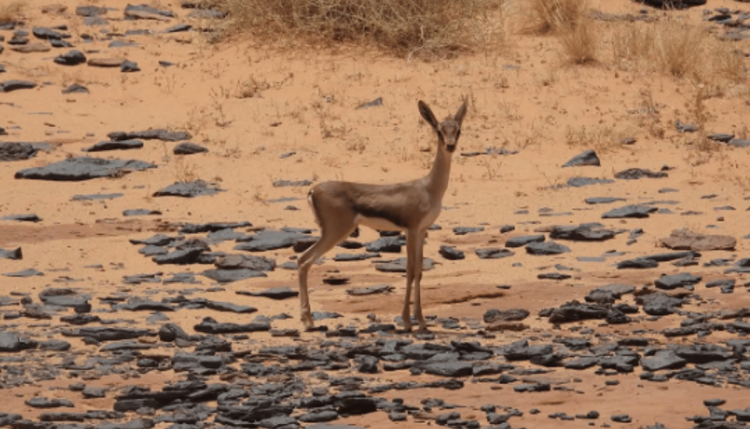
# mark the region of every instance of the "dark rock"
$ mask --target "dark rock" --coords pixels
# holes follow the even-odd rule
[[[667,173],[662,171],[656,172],[645,169],[637,168],[631,168],[626,170],[615,173],[614,177],[618,179],[632,180],[644,178],[662,178],[669,177]]]
[[[521,247],[531,243],[537,243],[545,241],[545,237],[542,233],[537,235],[533,235],[513,237],[505,241],[505,247],[510,248]]]
[[[445,245],[441,245],[439,251],[440,255],[444,257],[445,259],[450,260],[463,260],[465,257],[464,252],[453,247]]]
[[[62,90],[62,94],[83,93],[89,93],[89,92],[88,88],[82,85],[75,83]]]
[[[125,59],[120,66],[120,71],[124,73],[138,72],[141,71],[141,70],[136,62],[126,60]]]
[[[161,265],[166,264],[172,264],[183,265],[195,263],[200,255],[207,250],[203,247],[187,247],[189,248],[179,249],[163,255],[157,255],[152,258],[154,262]]]
[[[656,352],[654,356],[642,359],[641,364],[644,370],[650,372],[668,369],[678,369],[683,367],[686,365],[687,361],[677,355],[671,350],[661,350]]]
[[[253,227],[252,223],[245,221],[240,222],[212,222],[201,224],[196,224],[188,223],[182,226],[182,228],[178,231],[183,234],[193,234],[209,232],[215,232],[227,229],[231,229],[249,227]],[[148,244],[157,244],[155,243],[145,243]]]
[[[571,278],[572,276],[567,274],[555,272],[549,272],[551,273],[546,273],[538,274],[537,277],[539,279],[558,280],[557,281],[565,280]]]
[[[204,276],[220,283],[229,283],[249,278],[264,277],[268,277],[264,272],[246,268],[241,268],[239,269],[218,269],[206,270],[201,273]]]
[[[80,16],[87,17],[92,17],[107,14],[107,7],[102,7],[91,5],[84,5],[76,7],[76,14]]]
[[[608,179],[591,178],[583,177],[572,177],[567,182],[567,186],[574,187],[580,187],[598,184],[603,184],[614,183],[614,180]]]
[[[20,337],[18,334],[12,332],[4,331],[0,333],[0,352],[17,352],[29,349],[34,349],[38,346],[38,342]]]
[[[0,161],[16,161],[29,159],[35,156],[39,150],[32,144],[24,142],[5,142],[0,144]]]
[[[42,167],[31,168],[19,171],[15,175],[15,179],[31,179],[61,181],[79,181],[105,177],[115,177],[121,174],[136,171],[142,171],[151,168],[155,168],[157,165],[135,160],[110,160],[98,158],[80,157],[75,158],[70,158]]]
[[[636,302],[643,306],[643,311],[650,315],[659,316],[671,314],[677,312],[676,307],[681,307],[683,303],[682,298],[671,297],[661,292],[658,292],[636,297]]]
[[[407,266],[407,258],[398,258],[394,260],[390,261],[377,262],[375,266],[376,270],[381,272],[398,273],[405,273]],[[422,262],[423,262],[423,271],[428,271],[434,269],[434,262],[432,259],[425,257]]]
[[[121,141],[103,141],[96,144],[92,146],[82,149],[82,151],[87,152],[94,152],[114,150],[122,150],[135,149],[142,148],[144,145],[142,141],[136,140],[123,140]]]
[[[10,259],[15,260],[21,260],[22,258],[22,251],[20,247],[17,248],[13,250],[7,250],[0,248],[0,258]]]
[[[72,330],[63,329],[62,332],[64,336],[78,337],[89,337],[99,341],[115,341],[140,338],[140,337],[153,335],[152,331],[144,329],[109,327],[85,327]]]
[[[176,155],[188,155],[200,153],[208,152],[208,149],[202,146],[189,142],[184,142],[177,145],[173,148],[173,153]]]
[[[156,215],[160,215],[163,213],[157,210],[141,209],[128,209],[123,211],[123,216],[139,216]],[[141,252],[145,255],[148,256],[151,256],[146,253]],[[166,254],[166,248],[164,252]]]
[[[72,50],[64,54],[57,56],[54,60],[55,63],[62,65],[73,66],[81,64],[86,62],[86,56],[81,52],[77,50]]]
[[[455,235],[465,235],[471,233],[481,232],[484,231],[484,227],[455,227],[454,226],[453,231]]]
[[[610,311],[604,305],[580,303],[577,301],[571,301],[553,310],[549,318],[549,323],[563,323],[582,320],[593,319],[604,319]]]
[[[194,326],[194,329],[199,332],[215,334],[228,333],[256,332],[261,331],[269,331],[271,326],[267,323],[257,322],[246,324],[224,323],[220,323],[210,317],[205,317],[202,322]]]
[[[25,80],[7,80],[4,82],[0,82],[0,92],[8,92],[15,91],[21,89],[32,89],[36,88],[36,84],[34,82],[30,82]]]
[[[617,269],[642,269],[655,268],[659,266],[659,263],[655,260],[641,257],[633,259],[621,261],[617,263]]]
[[[186,24],[178,24],[173,26],[172,26],[164,30],[163,29],[163,33],[171,33],[184,32],[188,31],[192,29],[192,25]]]
[[[524,309],[511,309],[502,311],[495,309],[490,309],[484,313],[483,319],[485,323],[492,323],[500,321],[520,321],[525,319],[529,316],[530,312]]]
[[[393,291],[395,289],[392,285],[380,284],[372,286],[359,288],[346,289],[346,292],[353,296],[362,296],[378,294],[382,294]]]
[[[615,300],[620,299],[623,295],[635,292],[635,287],[630,285],[616,284],[611,284],[609,285],[597,288],[591,291],[584,299],[588,302],[593,302],[599,304],[608,305],[614,303]]]
[[[165,196],[172,196],[190,198],[199,196],[214,195],[221,191],[221,189],[201,180],[195,180],[191,182],[177,182],[158,191],[153,194],[154,197]]]
[[[594,150],[587,150],[571,159],[562,166],[563,168],[567,167],[582,166],[600,166],[600,160],[596,154]]]
[[[629,423],[633,420],[626,414],[621,414],[617,415],[614,415],[611,417],[612,421],[620,423]]]
[[[0,220],[8,221],[29,222],[40,222],[42,219],[37,215],[33,213],[26,214],[12,215],[3,216]]]
[[[612,197],[593,197],[589,198],[586,198],[584,201],[588,204],[607,204],[620,201],[625,201],[625,199],[624,198]]]
[[[241,250],[255,252],[274,250],[292,247],[298,240],[309,238],[309,236],[305,234],[293,233],[282,231],[263,230],[254,235],[246,236],[247,242],[243,242],[235,246],[233,250]]]
[[[28,277],[37,276],[43,276],[43,273],[33,268],[29,268],[31,269],[27,269],[19,271],[7,273],[3,273],[2,275],[8,277],[24,278]]]
[[[436,362],[420,364],[419,368],[429,374],[447,377],[459,377],[472,375],[472,368],[473,364],[469,362],[459,361],[450,361],[446,362]]]
[[[692,286],[701,281],[702,277],[693,275],[688,273],[680,273],[675,275],[664,275],[662,276],[654,282],[657,288],[667,290],[671,290],[680,287]]]
[[[107,137],[114,141],[127,140],[150,140],[154,139],[166,141],[173,141],[188,140],[193,137],[190,133],[183,131],[170,131],[163,129],[152,129],[150,130],[131,132],[112,132],[107,135]]]
[[[659,209],[656,207],[641,205],[628,205],[623,207],[616,209],[611,210],[605,213],[600,216],[604,219],[625,218],[645,218],[649,217],[649,214],[657,211]]]
[[[368,252],[381,253],[379,252],[388,253],[399,253],[403,244],[401,237],[383,237],[379,239],[365,244],[365,247]]]
[[[479,249],[475,249],[475,254],[481,259],[498,259],[512,256],[516,253],[507,249],[499,248],[481,248]]]
[[[615,238],[616,232],[612,230],[594,227],[593,225],[587,224],[582,224],[577,226],[555,226],[550,233],[550,238],[555,239],[578,241],[603,241]]]
[[[570,252],[570,248],[561,244],[553,242],[533,242],[528,244],[525,248],[528,254],[537,255],[556,255]]]
[[[270,288],[260,292],[248,291],[236,291],[237,294],[250,296],[263,297],[270,298],[276,300],[281,300],[289,298],[298,296],[299,292],[288,287],[278,287],[276,288]]]
[[[168,312],[175,311],[175,308],[163,302],[156,302],[146,298],[137,297],[133,297],[128,299],[127,303],[114,306],[117,309],[132,311],[155,311]]]
[[[40,39],[47,40],[69,38],[71,35],[64,34],[54,30],[48,28],[40,27],[36,27],[31,30],[34,36]]]

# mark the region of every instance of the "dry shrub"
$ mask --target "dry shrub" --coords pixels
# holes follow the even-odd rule
[[[7,3],[9,4],[0,5],[0,23],[16,22],[20,21],[24,10],[26,6],[26,2],[18,0]]]
[[[242,32],[248,32],[264,41],[280,42],[283,37],[291,44],[299,45],[301,41],[326,44],[332,42],[362,42],[373,43],[389,51],[401,54],[444,55],[448,53],[476,48],[482,43],[502,37],[502,0],[270,0],[221,0],[223,9],[229,12],[233,19],[233,29]],[[488,38],[488,32],[494,36]]]
[[[585,64],[595,61],[598,47],[598,37],[596,33],[596,27],[593,22],[586,20],[574,26],[568,26],[564,27],[559,30],[559,39],[562,45],[564,53],[570,62],[577,64]]]
[[[698,66],[703,58],[706,42],[709,36],[704,27],[673,20],[664,20],[657,23],[657,33],[655,51],[660,66],[667,72],[676,77],[692,77],[698,74]]]
[[[526,21],[525,25],[521,30],[526,33],[539,34],[546,34],[556,32],[562,29],[568,31],[586,21],[585,13],[587,8],[587,4],[586,0],[522,0],[522,13]]]

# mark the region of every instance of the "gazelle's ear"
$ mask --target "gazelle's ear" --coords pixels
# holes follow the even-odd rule
[[[468,101],[465,97],[464,100],[462,104],[454,116],[454,120],[459,124],[459,127],[461,125],[465,116],[467,112],[467,105]]]
[[[421,115],[432,127],[436,132],[438,129],[438,122],[435,116],[431,110],[426,103],[421,100],[418,103],[419,110]]]

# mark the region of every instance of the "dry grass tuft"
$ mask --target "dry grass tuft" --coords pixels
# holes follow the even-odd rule
[[[522,32],[534,34],[545,34],[557,32],[561,30],[570,31],[582,23],[586,21],[585,13],[588,5],[586,0],[522,0],[521,6],[523,15],[528,21],[522,29]]]
[[[598,48],[598,37],[596,33],[596,25],[591,21],[585,20],[574,26],[567,26],[559,30],[559,39],[562,45],[564,53],[569,61],[575,64],[585,64],[595,62]]]
[[[20,0],[16,1],[12,1],[7,4],[0,5],[0,23],[19,22],[27,5],[25,1]]]
[[[232,31],[249,33],[263,41],[277,43],[281,41],[298,46],[301,39],[308,43],[328,45],[332,42],[370,43],[397,54],[407,54],[423,57],[444,56],[463,51],[485,48],[487,44],[501,42],[504,34],[502,19],[503,0],[264,0],[220,0],[223,9],[229,12],[233,20]]]
[[[615,62],[619,69],[644,72],[649,71],[660,71],[678,78],[684,78],[708,84],[716,85],[721,82],[740,83],[745,82],[747,75],[743,55],[729,42],[718,40],[709,33],[707,25],[691,23],[679,18],[670,18],[651,23],[620,23],[613,31],[612,45]]]

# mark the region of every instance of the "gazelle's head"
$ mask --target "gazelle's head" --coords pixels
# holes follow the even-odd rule
[[[438,138],[438,150],[446,150],[449,154],[455,151],[461,132],[461,125],[467,111],[467,101],[465,97],[464,100],[455,115],[449,116],[441,122],[437,121],[435,116],[426,103],[420,100],[418,104],[420,112],[423,118],[430,124],[437,134]]]

